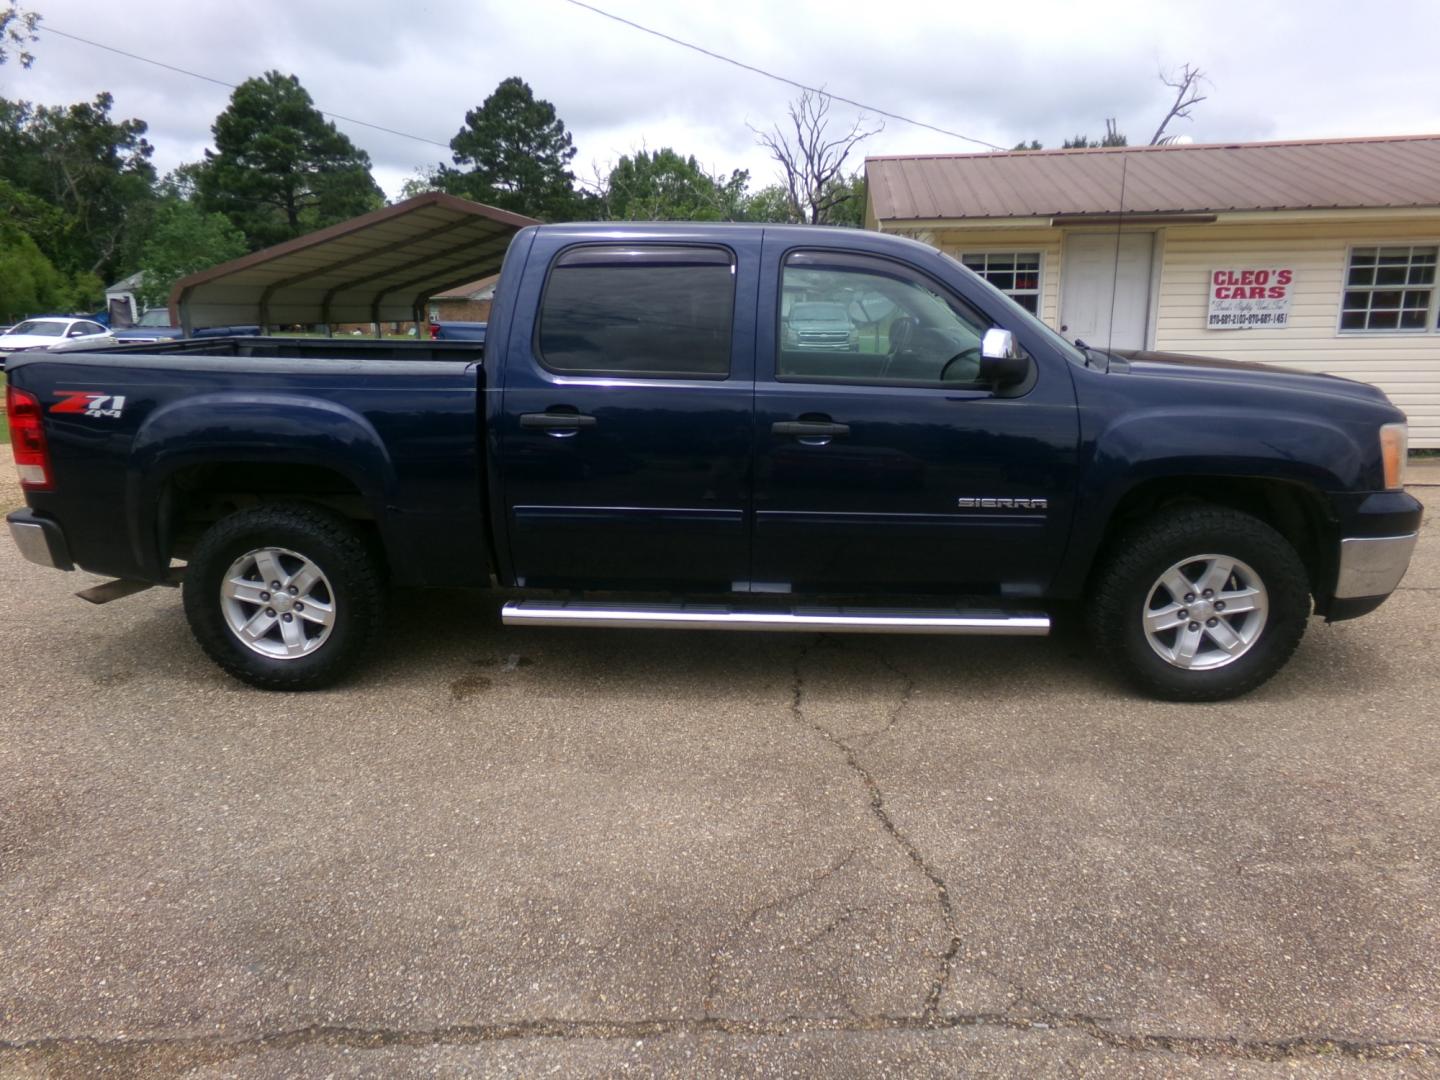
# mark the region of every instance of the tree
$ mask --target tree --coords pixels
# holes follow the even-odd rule
[[[1118,131],[1117,122],[1112,118],[1105,119],[1106,133],[1104,137],[1098,140],[1092,140],[1086,135],[1077,135],[1072,138],[1064,140],[1061,149],[1077,149],[1107,147],[1122,147],[1128,145],[1128,140],[1126,136]]]
[[[729,175],[711,174],[702,168],[694,156],[684,157],[669,147],[652,152],[641,150],[632,155],[622,156],[608,174],[599,194],[603,218],[614,220],[683,220],[700,221],[741,220],[745,211],[745,190],[750,175],[744,170],[734,170]]]
[[[1038,150],[1043,149],[1042,143],[1038,140],[1031,139],[1028,143],[1023,140],[1015,145],[1012,149],[1014,151],[1021,151]]]
[[[112,120],[113,96],[102,92],[91,102],[59,107],[35,106],[27,102],[0,99],[0,180],[61,212],[59,228],[31,234],[48,257],[63,273],[112,273],[139,234],[146,209],[153,200],[154,168],[149,161],[153,149],[144,137],[148,127],[141,119]]]
[[[793,216],[798,221],[811,224],[829,224],[848,213],[843,208],[853,197],[853,190],[840,182],[847,157],[859,143],[883,129],[883,124],[868,130],[863,129],[865,117],[860,116],[846,129],[832,136],[830,129],[831,98],[827,95],[806,90],[788,108],[791,132],[784,130],[777,124],[767,131],[752,127],[758,142],[767,148],[781,169],[781,181]]]
[[[50,311],[69,310],[72,291],[71,284],[41,251],[32,238],[17,229],[0,229],[0,320],[10,323],[30,315]]]
[[[23,68],[30,68],[35,57],[28,50],[28,46],[38,40],[35,31],[41,19],[39,14],[20,9],[12,3],[0,11],[0,65],[6,64],[12,49]]]
[[[1162,142],[1166,128],[1172,119],[1179,118],[1191,119],[1191,108],[1207,98],[1199,94],[1200,84],[1205,81],[1204,72],[1186,62],[1178,72],[1166,73],[1162,71],[1159,75],[1161,82],[1176,91],[1175,99],[1153,135],[1149,145],[1158,145]]]
[[[401,187],[401,199],[409,199],[421,194],[445,190],[441,174],[442,166],[427,168],[418,168],[412,176],[406,178]]]
[[[747,197],[745,205],[745,220],[755,222],[780,223],[798,223],[798,219],[792,212],[789,195],[785,187],[779,184],[772,184],[760,189]]]
[[[1161,82],[1175,91],[1174,100],[1159,124],[1148,145],[1158,145],[1173,140],[1164,134],[1171,121],[1177,118],[1191,119],[1192,108],[1208,98],[1199,92],[1202,84],[1208,82],[1203,71],[1186,62],[1180,69],[1168,73],[1161,71],[1158,76]],[[1083,134],[1064,140],[1062,149],[1097,147],[1127,146],[1127,137],[1118,131],[1115,118],[1106,119],[1106,135],[1096,142]],[[1013,149],[1018,151],[1042,149],[1039,140],[1033,140],[1028,144],[1020,142]]]
[[[145,308],[162,306],[167,302],[173,284],[180,278],[245,254],[248,248],[245,236],[222,214],[206,211],[194,203],[172,197],[163,202],[157,210],[150,236],[145,242],[139,266],[144,276],[138,291],[140,299]]]
[[[850,176],[833,180],[826,193],[832,204],[828,225],[863,228],[867,196],[867,185],[863,170],[858,170]]]
[[[441,166],[442,181],[446,190],[493,206],[545,220],[562,220],[573,215],[579,201],[569,166],[576,152],[569,134],[551,102],[536,98],[529,84],[513,76],[502,81],[480,106],[467,112],[464,125],[450,141],[454,164],[464,169]]]
[[[267,246],[381,207],[384,196],[370,175],[370,158],[323,116],[296,77],[271,70],[238,86],[212,128],[216,149],[206,151],[206,159],[196,178],[203,208],[224,214],[245,236],[252,250]]]

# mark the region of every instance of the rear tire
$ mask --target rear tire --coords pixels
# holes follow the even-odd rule
[[[184,609],[193,633],[203,650],[228,673],[249,684],[271,690],[313,690],[332,685],[350,671],[379,637],[385,600],[380,563],[363,536],[349,520],[322,508],[299,505],[276,505],[237,512],[216,523],[200,539],[188,564],[183,587]]]
[[[1242,695],[1264,683],[1286,663],[1303,636],[1310,611],[1309,582],[1305,567],[1291,544],[1273,528],[1251,515],[1225,508],[1197,506],[1163,511],[1119,539],[1095,576],[1087,608],[1087,627],[1096,645],[1123,676],[1150,696],[1173,701],[1218,701]]]

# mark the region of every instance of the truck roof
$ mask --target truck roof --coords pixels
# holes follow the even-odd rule
[[[903,247],[932,254],[937,250],[934,246],[906,237],[850,227],[739,222],[621,222],[612,221],[544,224],[527,229],[550,235],[572,236],[589,240],[612,239],[670,238],[729,240],[745,235],[764,235],[784,241],[822,247],[857,247],[883,250]]]

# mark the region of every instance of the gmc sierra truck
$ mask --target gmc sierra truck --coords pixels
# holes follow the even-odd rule
[[[1172,700],[1218,700],[1251,690],[1285,664],[1314,614],[1335,621],[1372,612],[1400,582],[1417,538],[1422,506],[1403,490],[1406,420],[1378,389],[1342,379],[1192,357],[1112,353],[1065,340],[949,256],[914,241],[855,230],[739,225],[532,226],[516,235],[505,258],[485,343],[252,339],[188,341],[14,359],[7,396],[14,450],[28,506],[7,517],[22,554],[41,565],[114,576],[112,595],[181,580],[185,613],[202,649],[234,676],[261,687],[296,690],[331,684],[385,637],[387,588],[496,585],[520,591],[502,607],[506,625],[1042,635],[1062,608],[1083,617],[1096,647],[1143,691]],[[818,309],[836,332],[814,333]]]

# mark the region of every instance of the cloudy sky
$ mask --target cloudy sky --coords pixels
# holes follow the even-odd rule
[[[1052,146],[1076,132],[1102,133],[1105,117],[1115,117],[1132,142],[1146,142],[1170,100],[1156,73],[1190,61],[1208,73],[1207,100],[1170,131],[1204,141],[1440,132],[1440,4],[1432,0],[1255,0],[990,2],[731,0],[721,3],[595,0],[595,6],[760,68],[1002,147],[1035,137]],[[765,126],[782,118],[793,88],[676,46],[561,0],[416,2],[287,0],[165,0],[123,4],[78,0],[22,0],[55,29],[234,84],[271,67],[298,76],[321,108],[443,144],[439,146],[338,121],[374,161],[376,178],[392,196],[417,168],[449,157],[443,145],[502,78],[518,74],[555,105],[578,146],[575,171],[585,177],[635,148],[673,146],[714,169],[749,168],[756,185],[771,181],[772,168],[747,125]],[[59,105],[113,92],[117,115],[147,120],[160,172],[203,155],[213,118],[228,102],[227,88],[43,32],[33,68],[0,67],[0,95]],[[970,152],[984,147],[894,119],[866,145],[870,154]]]

